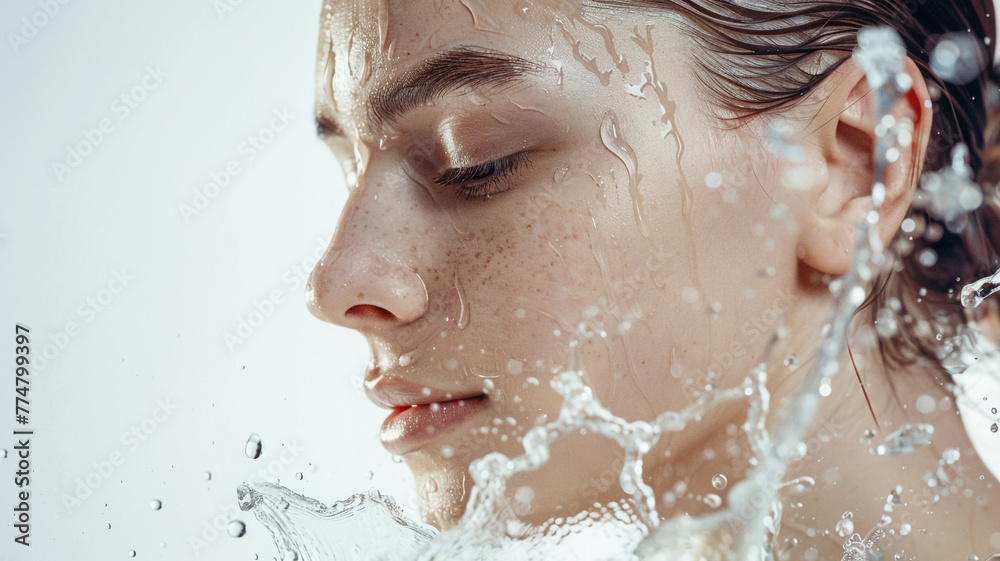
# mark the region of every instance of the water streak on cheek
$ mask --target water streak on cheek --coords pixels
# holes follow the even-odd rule
[[[460,329],[465,329],[468,325],[471,315],[471,309],[468,301],[464,296],[457,271],[454,276],[454,287],[456,291],[460,307],[459,315],[457,323],[457,327]]]
[[[633,207],[636,224],[642,236],[648,240],[650,237],[642,209],[643,204],[639,186],[642,177],[638,172],[638,160],[635,152],[629,144],[625,141],[617,115],[613,110],[608,110],[604,115],[600,129],[600,136],[603,144],[611,152],[625,165],[628,177],[628,187]]]
[[[656,97],[661,115],[660,122],[660,135],[664,140],[670,135],[678,145],[675,156],[676,172],[676,182],[681,198],[681,212],[684,229],[687,238],[684,244],[690,251],[689,263],[692,282],[701,302],[709,302],[709,295],[705,294],[699,268],[698,249],[696,244],[697,238],[694,232],[692,213],[694,202],[694,192],[686,178],[682,164],[682,159],[685,152],[685,145],[682,135],[675,125],[676,119],[676,104],[668,94],[666,82],[661,79],[657,68],[652,35],[653,25],[646,25],[645,36],[640,35],[637,27],[631,39],[647,56],[646,70],[643,75],[643,83],[639,88],[640,92],[650,89]],[[706,348],[714,348],[713,330],[707,324],[704,330]]]
[[[606,345],[611,359],[613,376],[609,400],[613,400],[619,389],[619,381],[627,375],[637,390],[641,388],[638,372],[630,341],[630,329],[621,329],[620,326],[631,326],[632,322],[642,318],[642,311],[631,294],[624,294],[624,304],[629,308],[624,312],[621,305],[623,296],[611,276],[611,270],[625,270],[624,263],[612,269],[608,264],[604,245],[605,241],[603,233],[598,227],[593,211],[588,201],[590,212],[590,236],[592,252],[600,272],[607,304],[604,308],[614,318],[614,326],[611,330],[610,337],[606,335],[601,337]],[[589,317],[578,327],[578,331],[601,332],[607,334],[606,321],[597,317],[594,311],[584,311]],[[644,393],[640,392],[651,411],[655,411],[652,404]],[[613,343],[620,340],[621,349]],[[614,255],[623,256],[623,252],[615,252]]]

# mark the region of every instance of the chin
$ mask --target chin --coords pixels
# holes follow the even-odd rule
[[[464,466],[447,466],[442,464],[440,457],[435,461],[426,457],[421,458],[419,453],[414,453],[415,458],[406,457],[406,460],[413,474],[421,517],[424,522],[440,530],[446,530],[456,525],[464,513],[472,487],[471,479]],[[437,463],[436,469],[428,469],[424,462]]]

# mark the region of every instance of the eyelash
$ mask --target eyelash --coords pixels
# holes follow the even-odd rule
[[[454,187],[458,196],[464,196],[465,200],[474,199],[482,199],[506,191],[510,186],[503,186],[520,167],[529,163],[527,155],[522,151],[496,160],[464,168],[454,168],[446,170],[442,175],[433,180],[437,185]]]

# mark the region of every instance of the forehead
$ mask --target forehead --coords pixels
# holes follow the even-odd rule
[[[558,28],[568,28],[575,16],[575,3],[561,0],[328,0],[324,5],[317,65],[319,113],[351,113],[365,106],[367,95],[377,87],[392,82],[433,55],[452,49],[472,46],[510,54],[530,60],[537,60],[548,50],[550,55]]]
[[[559,14],[573,18],[578,10],[576,2],[565,0],[326,0],[323,12],[323,27],[330,32],[334,50],[365,46],[372,55],[382,54],[393,60],[403,60],[454,41],[469,40],[485,43],[500,43],[529,39],[539,24],[554,22],[552,16]]]

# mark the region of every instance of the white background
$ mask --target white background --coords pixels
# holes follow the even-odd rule
[[[34,1],[5,1],[0,9],[0,106],[3,117],[0,144],[0,358],[13,365],[15,322],[31,328],[33,353],[59,351],[49,365],[31,375],[31,547],[14,546],[14,368],[0,375],[0,447],[9,453],[0,463],[0,560],[127,559],[130,548],[142,559],[270,559],[275,551],[262,525],[235,509],[235,487],[259,474],[327,502],[376,486],[407,505],[410,494],[405,467],[393,463],[376,438],[384,412],[368,402],[357,389],[369,352],[361,335],[317,321],[305,310],[303,286],[282,280],[296,266],[307,271],[333,233],[346,192],[334,158],[316,137],[312,114],[314,68],[320,1],[276,3],[248,0],[220,14],[211,0],[178,0],[155,3],[70,1],[15,52],[8,37],[43,9]],[[222,338],[276,289],[285,299],[242,345],[230,350]],[[232,159],[243,169],[200,213],[185,220],[180,210]],[[52,168],[105,118],[115,129],[62,180]],[[109,297],[108,284],[120,270],[135,278],[99,312],[78,314],[89,298]],[[242,519],[249,530],[244,538],[214,537],[212,526],[232,516]],[[250,135],[272,141],[251,161],[238,150]],[[245,456],[244,443],[254,431],[263,439],[263,455],[256,461]],[[275,109],[294,116],[273,138],[268,129]],[[138,101],[126,117],[117,99],[138,87]],[[80,332],[59,350],[57,338],[71,320]],[[142,92],[148,66],[166,75],[151,89]],[[101,464],[118,451],[123,461],[104,478]],[[90,489],[90,495],[68,509],[63,500]],[[169,416],[157,410],[157,399],[177,408]],[[135,426],[146,441],[121,437]],[[148,506],[155,498],[164,504],[158,512]],[[192,538],[206,541],[195,555]],[[281,450],[303,448],[295,458]]]
[[[312,82],[320,0],[282,3],[247,0],[220,12],[229,0],[176,0],[159,4],[73,1],[46,17],[37,0],[5,0],[1,8],[0,153],[0,356],[13,365],[15,323],[31,328],[33,357],[48,351],[49,364],[31,375],[31,548],[13,545],[14,375],[4,366],[0,386],[0,468],[0,560],[127,559],[131,549],[138,559],[251,559],[275,554],[270,539],[255,520],[235,511],[235,487],[253,478],[275,481],[328,502],[376,486],[408,506],[413,499],[407,472],[377,444],[377,429],[385,413],[367,402],[357,388],[369,353],[360,335],[316,321],[305,309],[302,285],[284,281],[310,266],[332,233],[346,194],[336,162],[314,135]],[[277,289],[284,299],[242,345],[229,349],[223,337]],[[105,118],[115,127],[71,172],[60,175],[52,169]],[[241,165],[241,173],[217,194],[203,186],[232,159]],[[251,162],[239,148],[251,134],[272,140]],[[232,517],[247,522],[248,534],[238,540],[216,531]],[[199,193],[215,195],[198,214],[184,218],[180,209]],[[243,454],[250,433],[260,433],[264,454],[255,461]],[[14,47],[10,35],[24,33],[24,18],[47,22]],[[981,442],[991,442],[986,417],[969,415]],[[269,127],[275,110],[292,115],[290,123],[272,136]],[[134,278],[118,294],[107,291],[117,270]],[[151,67],[165,75],[152,89],[141,86]],[[142,96],[125,116],[119,97]],[[86,313],[87,300],[104,297],[101,312]],[[65,335],[67,321],[79,325],[76,336]],[[996,390],[978,388],[973,396],[997,396]],[[144,436],[141,442],[127,435],[133,428]],[[163,501],[160,511],[148,507],[151,500]]]

